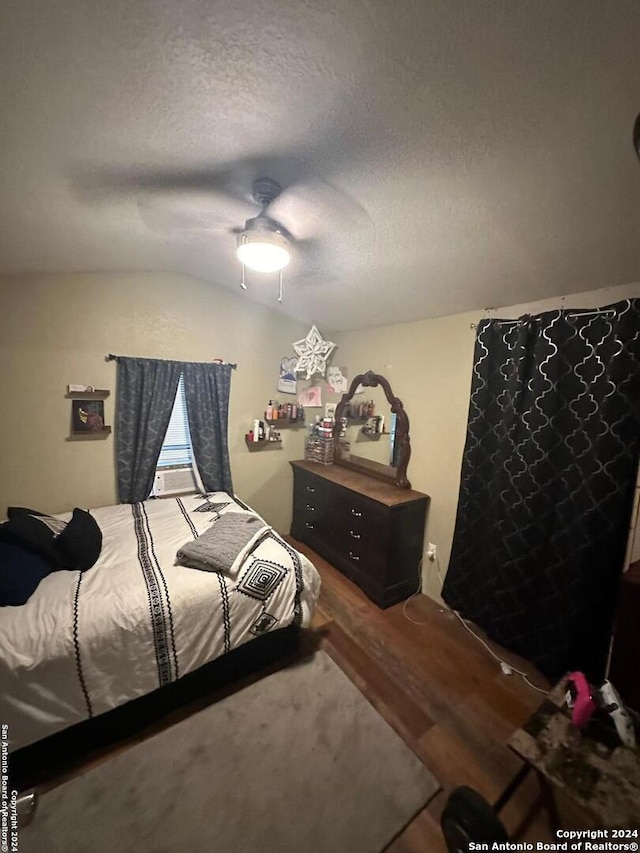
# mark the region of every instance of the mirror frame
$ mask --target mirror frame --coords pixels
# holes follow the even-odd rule
[[[336,408],[334,432],[334,464],[354,470],[392,483],[397,487],[403,489],[411,489],[411,484],[407,478],[406,472],[411,453],[409,433],[409,420],[401,400],[395,396],[387,379],[383,376],[369,371],[354,378],[347,393],[343,395]],[[396,415],[396,424],[394,448],[398,445],[398,465],[395,467],[364,459],[353,460],[344,458],[341,454],[340,439],[342,413],[360,385],[364,387],[382,387],[392,412]]]

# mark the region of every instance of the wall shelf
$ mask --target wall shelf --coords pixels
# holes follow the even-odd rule
[[[304,421],[298,420],[293,420],[281,419],[276,419],[268,420],[263,421],[270,426],[274,426],[278,429],[285,428],[295,428],[304,427],[305,425]]]
[[[65,398],[70,399],[76,399],[97,400],[104,399],[110,396],[110,390],[103,390],[97,389],[92,392],[68,392],[65,394]]]
[[[102,428],[94,430],[88,430],[85,432],[74,433],[67,437],[67,441],[79,441],[95,439],[105,439],[112,431],[112,426],[106,426]]]
[[[259,440],[257,442],[250,440],[245,435],[245,442],[249,450],[252,451],[271,449],[282,449],[283,443],[282,441]]]

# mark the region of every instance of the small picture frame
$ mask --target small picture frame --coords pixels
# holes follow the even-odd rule
[[[73,399],[71,403],[72,415],[72,422],[71,426],[72,434],[83,434],[95,432],[100,432],[105,430],[104,400]]]

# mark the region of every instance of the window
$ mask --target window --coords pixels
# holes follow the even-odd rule
[[[181,466],[191,466],[193,462],[193,455],[187,415],[183,378],[181,375],[171,416],[157,465],[157,469]]]

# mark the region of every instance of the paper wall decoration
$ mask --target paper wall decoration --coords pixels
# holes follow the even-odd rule
[[[314,374],[319,373],[325,375],[327,359],[334,349],[336,345],[332,342],[324,340],[314,324],[305,338],[293,343],[293,347],[298,356],[295,368],[295,373],[306,372],[305,379],[310,379]]]
[[[326,380],[329,387],[329,390],[335,393],[348,393],[348,387],[347,368],[345,367],[331,366],[327,368],[327,375]]]
[[[297,382],[295,372],[295,366],[298,359],[294,356],[289,357],[283,357],[280,362],[279,375],[277,386],[277,391],[288,394],[295,394],[297,389]]]
[[[311,386],[301,391],[298,396],[298,403],[305,408],[316,407],[322,407],[321,392],[321,387],[319,386]]]

